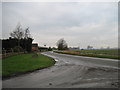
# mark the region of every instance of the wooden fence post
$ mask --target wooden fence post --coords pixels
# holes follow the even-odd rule
[[[5,52],[5,57],[6,55],[6,50],[4,50]]]
[[[13,49],[11,47],[11,52],[14,53]]]

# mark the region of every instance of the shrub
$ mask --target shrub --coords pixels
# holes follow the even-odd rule
[[[14,52],[23,52],[24,51],[22,47],[20,46],[16,46],[13,48]]]
[[[32,56],[34,58],[38,57],[38,55],[35,51]]]

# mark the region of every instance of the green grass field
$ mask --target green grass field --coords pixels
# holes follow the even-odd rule
[[[43,54],[38,54],[38,57],[32,57],[32,54],[21,54],[19,55],[13,56],[2,59],[2,73],[3,77],[10,76],[14,74],[18,74],[23,72],[30,71],[37,69],[39,69],[51,66],[55,64],[54,58],[53,60],[52,58],[42,55]]]
[[[75,52],[86,53],[99,54],[112,55],[118,55],[118,50],[116,49],[93,49],[89,50],[88,49],[84,50],[74,50],[71,52]]]
[[[82,50],[75,50],[61,51],[54,51],[58,53],[68,54],[75,55],[86,56],[93,57],[106,58],[114,59],[118,59],[118,50],[116,49],[95,49],[87,50],[89,49],[86,49]]]

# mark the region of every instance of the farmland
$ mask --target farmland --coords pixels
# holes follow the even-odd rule
[[[118,59],[118,49],[86,49],[82,50],[73,50],[59,51],[53,51],[57,53],[68,54],[75,55],[86,56],[93,57],[106,58],[114,59]]]

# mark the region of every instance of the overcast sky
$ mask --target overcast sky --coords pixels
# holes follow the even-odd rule
[[[2,15],[3,19],[2,25],[3,24],[2,38],[9,38],[9,33],[12,32],[15,28],[18,22],[20,22],[23,28],[29,27],[31,35],[33,36],[34,40],[33,42],[37,42],[40,46],[44,46],[42,45],[47,44],[47,46],[56,46],[56,42],[61,38],[65,39],[69,46],[80,46],[81,48],[85,48],[89,45],[91,45],[95,48],[108,47],[108,46],[113,47],[117,47],[118,45],[118,3],[116,2],[97,2],[99,3],[91,2],[41,2],[15,2],[5,2],[2,4],[3,16]]]

